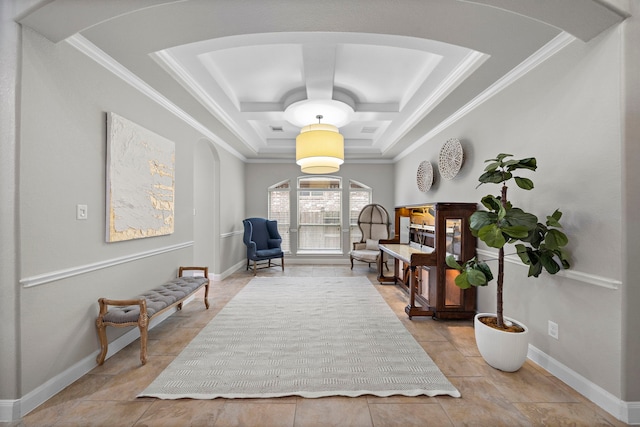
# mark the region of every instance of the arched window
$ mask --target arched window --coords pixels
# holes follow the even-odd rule
[[[371,203],[372,199],[372,192],[371,188],[359,182],[350,179],[349,194],[349,219],[350,241],[352,247],[354,242],[360,242],[362,237],[361,232],[357,224],[359,214],[363,207]]]

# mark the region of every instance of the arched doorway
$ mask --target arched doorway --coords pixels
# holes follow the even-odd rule
[[[209,140],[201,139],[196,144],[193,161],[194,217],[194,261],[196,265],[209,266],[210,273],[219,274],[220,217],[219,213],[220,177],[219,158],[216,148]]]

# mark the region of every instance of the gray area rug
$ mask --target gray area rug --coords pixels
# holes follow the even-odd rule
[[[139,396],[165,399],[264,398],[296,395],[309,398],[332,396],[448,395],[459,398],[460,393],[447,379],[403,325],[375,288],[366,278],[350,277],[307,278],[303,277],[253,278],[191,342],[182,352]]]

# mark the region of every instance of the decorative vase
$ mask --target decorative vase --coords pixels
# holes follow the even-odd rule
[[[493,328],[484,324],[479,319],[485,317],[496,317],[496,315],[491,313],[477,313],[474,319],[474,326],[476,342],[478,348],[485,361],[491,366],[497,369],[507,372],[514,372],[521,368],[525,361],[527,356],[529,339],[528,337],[529,331],[525,325],[518,321],[510,318],[504,317],[505,321],[511,322],[523,328],[525,332],[507,332]]]

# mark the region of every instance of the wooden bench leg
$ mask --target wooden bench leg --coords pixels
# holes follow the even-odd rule
[[[209,289],[209,284],[208,282],[205,286],[205,290],[204,301],[206,309],[209,309],[209,303],[208,299]]]
[[[108,343],[106,333],[106,327],[103,323],[100,317],[96,319],[96,326],[98,331],[99,341],[100,339],[101,350],[96,360],[98,365],[102,365],[104,362],[107,354],[108,348]]]
[[[284,271],[284,257],[281,257],[281,261],[282,271]]]
[[[140,357],[141,363],[144,365],[147,361],[147,346],[148,324],[148,320],[146,316],[141,315],[139,319],[140,339],[141,344]]]

